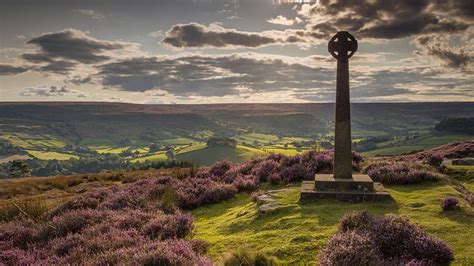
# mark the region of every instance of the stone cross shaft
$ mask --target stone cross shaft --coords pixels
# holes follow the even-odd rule
[[[335,141],[334,164],[334,178],[345,179],[352,179],[352,160],[351,125],[349,79],[349,59],[356,51],[358,47],[357,41],[352,35],[345,31],[341,31],[333,36],[328,45],[328,49],[332,56],[337,59],[337,74],[335,122]]]

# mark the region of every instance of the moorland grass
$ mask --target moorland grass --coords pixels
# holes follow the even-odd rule
[[[394,155],[398,155],[404,153],[408,153],[417,150],[423,150],[432,148],[453,142],[473,139],[473,135],[453,134],[440,134],[428,133],[422,135],[418,138],[410,140],[405,143],[394,143],[392,147],[387,147],[369,151],[367,152],[363,152],[364,155],[370,157],[380,155],[389,156]]]
[[[274,212],[262,216],[258,216],[256,204],[252,202],[249,194],[238,194],[235,198],[218,204],[202,207],[192,211],[195,218],[195,237],[210,242],[209,256],[214,259],[218,259],[224,254],[241,246],[248,246],[276,257],[283,263],[290,265],[313,264],[317,259],[317,255],[331,235],[337,231],[337,223],[344,214],[353,211],[366,211],[377,214],[393,213],[405,216],[425,230],[436,237],[446,241],[449,246],[453,248],[455,255],[454,265],[472,265],[474,261],[474,254],[472,250],[474,243],[474,211],[464,201],[460,210],[447,213],[443,213],[440,207],[440,202],[443,197],[458,195],[449,184],[442,182],[402,186],[388,186],[388,190],[396,201],[389,203],[364,203],[352,204],[330,201],[299,204],[299,185],[291,185],[286,192],[282,192],[278,201],[282,206]],[[282,187],[267,187],[268,190]]]

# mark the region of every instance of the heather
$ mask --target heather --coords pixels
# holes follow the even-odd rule
[[[191,186],[190,183],[178,184],[180,180],[168,177],[162,177],[137,181],[124,188],[115,187],[103,188],[85,193],[45,214],[40,220],[35,221],[20,216],[14,221],[3,223],[0,229],[0,262],[10,265],[49,264],[74,264],[81,263],[93,265],[99,265],[123,263],[128,264],[179,265],[210,265],[211,261],[203,255],[207,245],[201,241],[191,239],[193,228],[193,216],[176,208],[163,210],[163,195],[167,189],[176,188],[176,200],[184,198],[186,202],[212,202],[223,198],[206,198],[211,194],[201,195],[190,195],[201,190],[178,189],[179,186]],[[204,186],[219,189],[211,180],[203,180],[194,187]]]
[[[438,173],[414,163],[401,162],[385,161],[378,161],[368,165],[364,170],[374,181],[383,183],[384,184],[412,184],[419,183],[425,181],[435,181],[440,179],[441,175]]]
[[[432,157],[451,158],[455,158],[474,157],[474,140],[465,140],[467,141],[455,142],[451,143],[427,150],[408,155],[399,156],[398,159],[405,161],[421,161],[426,160],[427,157]]]
[[[458,199],[453,197],[447,197],[443,198],[440,204],[440,206],[443,211],[447,211],[456,210],[460,208]]]
[[[288,156],[272,154],[237,164],[225,160],[195,172],[191,171],[182,175],[153,177],[117,186],[105,187],[86,192],[34,219],[22,218],[0,225],[0,262],[8,264],[71,264],[78,263],[95,265],[112,264],[204,265],[212,263],[208,257],[220,262],[224,254],[231,261],[242,258],[264,262],[273,263],[273,256],[287,264],[314,264],[317,254],[334,233],[337,221],[346,213],[355,209],[408,214],[411,220],[420,221],[429,228],[429,233],[441,231],[442,238],[455,245],[456,255],[466,262],[473,261],[465,248],[466,242],[459,240],[469,234],[472,216],[466,207],[466,213],[451,212],[440,215],[439,199],[456,192],[443,182],[427,182],[406,186],[391,186],[396,203],[377,203],[345,204],[326,202],[305,205],[298,203],[299,189],[298,181],[311,178],[317,173],[326,173],[332,171],[332,153],[328,151],[321,153],[312,152],[294,156]],[[374,258],[380,258],[394,265],[427,265],[418,257],[431,255],[430,250],[420,250],[421,254],[409,259],[395,257],[385,260],[382,249],[365,251],[377,241],[356,231],[349,240],[343,236],[336,242],[342,245],[352,242],[360,243],[360,248],[356,253],[364,253],[365,258],[355,257],[350,260],[358,262]],[[282,205],[281,211],[258,217],[256,204],[251,201],[250,193],[255,197],[269,188],[284,190],[277,202]],[[354,227],[361,228],[367,221],[363,219],[353,219]],[[361,157],[354,153],[354,169],[360,169]],[[245,244],[249,244],[252,250],[231,252]],[[412,169],[429,171],[430,167],[415,165]],[[428,246],[435,242],[426,241],[419,245]],[[451,228],[460,228],[454,235]],[[343,249],[339,254],[345,254]]]
[[[305,153],[292,156],[287,156],[280,154],[270,154],[265,156],[254,158],[239,164],[233,164],[227,160],[219,161],[210,167],[201,169],[196,176],[198,178],[211,180],[231,184],[239,191],[247,191],[256,189],[259,184],[263,182],[269,182],[273,184],[284,184],[313,179],[316,173],[328,173],[332,172],[333,164],[333,151],[328,151],[320,152],[310,151]],[[361,163],[363,159],[360,154],[353,152],[353,167],[354,171],[359,171]]]
[[[364,212],[346,214],[340,221],[338,231],[328,242],[322,251],[319,256],[319,265],[447,265],[454,260],[453,251],[442,241],[434,238],[428,235],[424,230],[413,224],[407,219],[396,215],[375,216]]]

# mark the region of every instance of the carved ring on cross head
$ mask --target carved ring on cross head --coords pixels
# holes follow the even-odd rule
[[[334,58],[339,59],[342,54],[344,56],[340,59],[348,59],[353,56],[356,51],[358,47],[358,43],[355,37],[346,31],[340,31],[333,36],[329,42],[328,47],[329,52]],[[344,55],[348,55],[345,58]]]

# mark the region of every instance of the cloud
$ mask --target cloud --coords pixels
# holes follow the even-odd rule
[[[13,75],[15,75],[23,73],[29,70],[29,68],[28,67],[18,66],[8,65],[4,64],[0,64],[0,76]]]
[[[151,32],[147,35],[153,38],[159,38],[163,36],[163,31],[161,30],[156,30],[158,31]]]
[[[466,7],[469,0],[442,0],[434,1],[422,0],[418,1],[406,0],[357,0],[353,1],[337,0],[322,0],[311,6],[303,5],[299,14],[306,16],[313,20],[312,24],[324,23],[330,25],[339,30],[348,30],[354,32],[360,37],[382,39],[394,39],[433,33],[455,33],[465,31],[473,22],[465,17],[474,18],[470,12],[461,11]],[[460,2],[464,4],[457,4]]]
[[[222,47],[235,46],[256,47],[281,42],[281,40],[259,33],[245,32],[232,29],[226,29],[216,25],[210,27],[197,23],[191,23],[187,24],[181,24],[175,25],[167,32],[165,38],[161,41],[164,43],[171,46],[180,48],[185,47]]]
[[[28,53],[23,55],[23,58],[32,62],[50,62],[57,59],[69,60],[87,64],[97,63],[111,58],[103,54],[103,52],[112,50],[123,49],[127,46],[125,43],[99,40],[90,36],[85,32],[75,29],[67,29],[57,32],[45,33],[30,40],[26,43],[35,45],[40,49],[34,53]]]
[[[32,87],[26,88],[19,94],[22,96],[34,96],[45,97],[60,96],[64,96],[65,93],[76,93],[73,91],[71,91],[66,88],[66,86],[59,87],[52,85],[51,86],[41,87]]]
[[[272,97],[276,95],[285,95],[278,98],[288,97],[288,101],[334,101],[335,93],[335,69],[332,63],[328,63],[326,57],[293,58],[252,53],[238,53],[226,55],[194,55],[171,57],[140,57],[121,60],[101,65],[97,78],[105,88],[134,92],[148,92],[158,90],[180,100],[211,99],[221,97],[254,101],[260,97]],[[469,76],[461,76],[445,75],[441,69],[422,67],[392,67],[372,69],[356,68],[351,69],[351,97],[354,102],[379,101],[402,101],[413,99],[429,100],[432,96],[449,95],[473,95]],[[265,101],[269,99],[260,98]]]
[[[471,51],[466,51],[473,47],[468,46],[464,47],[462,45],[457,47],[453,47],[449,45],[450,37],[448,36],[426,35],[428,36],[420,36],[414,39],[414,43],[418,49],[415,53],[421,56],[431,56],[435,58],[442,63],[446,67],[458,70],[474,70],[474,53]]]
[[[176,96],[215,96],[236,95],[269,91],[273,91],[296,88],[326,87],[334,82],[333,71],[323,67],[310,66],[286,59],[250,53],[251,54],[236,54],[220,56],[202,55],[183,56],[174,58],[160,57],[139,57],[101,65],[99,75],[105,88],[112,87],[127,91],[145,91],[155,89],[160,89]],[[247,88],[244,92],[241,88]]]
[[[91,76],[83,77],[78,76],[74,76],[74,77],[65,81],[67,83],[71,83],[75,85],[81,85],[86,84],[91,82],[92,80]]]
[[[281,25],[290,26],[295,24],[301,22],[301,18],[300,20],[297,16],[295,19],[290,19],[281,15],[277,16],[266,21],[272,24],[276,24]]]
[[[88,9],[76,9],[75,11],[83,15],[90,17],[94,19],[99,19],[97,20],[104,19],[105,19],[105,15],[102,14],[94,10]]]

